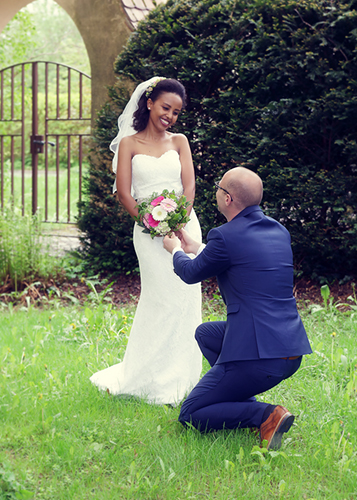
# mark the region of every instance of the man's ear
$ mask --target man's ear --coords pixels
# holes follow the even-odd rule
[[[232,198],[231,197],[229,194],[226,194],[225,201],[225,203],[227,207],[230,206],[231,202],[232,202]]]

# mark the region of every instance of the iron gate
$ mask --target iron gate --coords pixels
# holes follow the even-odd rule
[[[89,144],[91,117],[91,97],[90,76],[72,67],[58,63],[38,61],[15,64],[0,71],[0,189],[1,207],[10,202],[21,209],[23,215],[28,212],[34,214],[41,208],[41,218],[46,222],[58,222],[73,223],[76,215],[78,202],[82,197],[82,177]]]

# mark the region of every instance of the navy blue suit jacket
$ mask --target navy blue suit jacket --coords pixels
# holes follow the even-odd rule
[[[303,355],[312,352],[305,330],[297,310],[295,299],[293,295],[293,260],[289,232],[278,222],[264,215],[259,206],[249,206],[229,222],[210,231],[207,238],[207,245],[201,253],[192,259],[183,252],[176,252],[173,259],[175,271],[185,283],[192,284],[216,275],[222,297],[227,307],[227,324],[221,352],[216,363],[265,358],[278,358]]]

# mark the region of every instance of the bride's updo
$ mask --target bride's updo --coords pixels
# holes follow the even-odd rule
[[[148,123],[150,113],[147,107],[147,101],[150,97],[154,103],[163,92],[172,93],[178,95],[182,101],[182,107],[184,108],[186,104],[186,92],[184,86],[178,81],[174,79],[162,79],[156,85],[152,86],[153,88],[150,93],[150,88],[142,95],[138,103],[138,107],[133,116],[133,127],[137,133],[146,128]]]

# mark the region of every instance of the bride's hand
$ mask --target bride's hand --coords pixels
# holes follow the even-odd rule
[[[174,234],[170,235],[172,236],[165,236],[163,240],[163,245],[166,250],[170,253],[172,253],[173,249],[177,247],[181,247],[181,242],[179,238]]]

